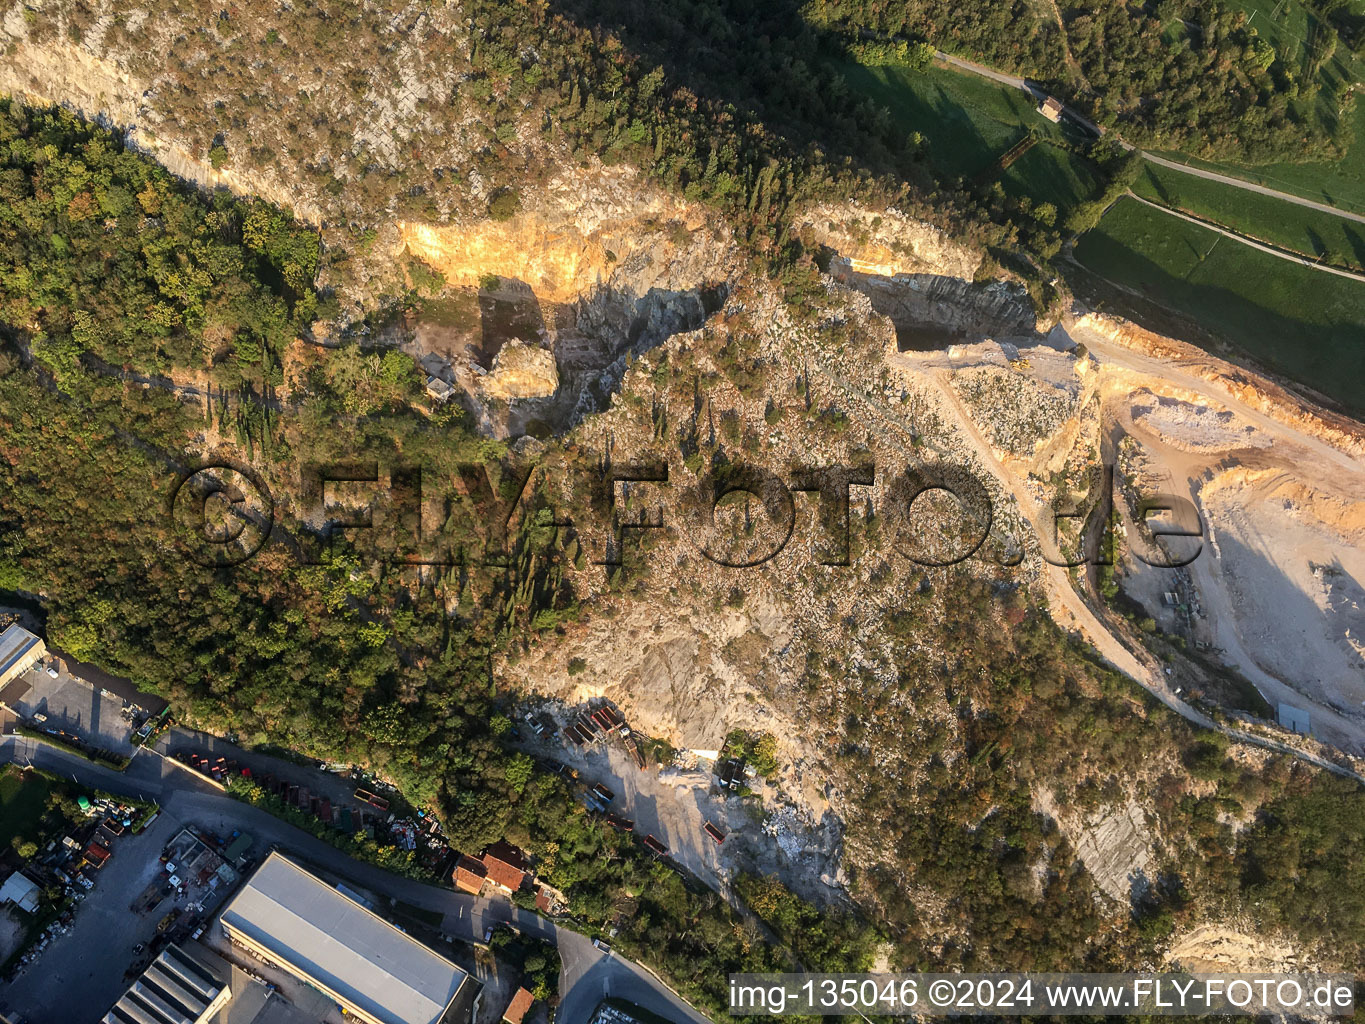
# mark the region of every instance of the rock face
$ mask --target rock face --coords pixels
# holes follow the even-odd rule
[[[535,321],[535,341],[498,337],[496,323],[485,317],[483,340],[454,346],[455,352],[445,365],[432,368],[438,376],[449,377],[462,394],[462,401],[482,431],[498,438],[563,432],[588,414],[606,407],[617,390],[629,358],[656,346],[670,336],[699,328],[724,297],[724,286],[672,290],[652,289],[638,296],[630,288],[602,287],[573,303],[540,306],[532,290],[517,282],[520,312],[507,312],[508,303],[503,303],[504,315],[522,325]],[[416,333],[420,340],[424,329],[419,322]],[[419,350],[424,366],[430,357]]]
[[[987,339],[1036,338],[1038,324],[1027,295],[1021,286],[1004,280],[977,285],[969,279],[937,273],[902,273],[892,276],[861,271],[857,262],[836,256],[831,265],[831,275],[868,296],[875,311],[889,318],[896,329],[898,346],[901,350],[935,348],[952,343],[972,343]]]
[[[485,218],[444,224],[399,221],[399,255],[408,252],[442,273],[449,285],[477,286],[490,275],[526,282],[541,302],[569,303],[621,274],[639,282],[674,279],[678,253],[688,249],[693,233],[706,222],[699,211],[640,180],[632,169],[598,167],[565,169],[541,191],[525,195],[522,210],[504,222]]]
[[[1127,349],[1168,360],[1205,381],[1227,391],[1241,402],[1283,424],[1359,457],[1365,456],[1365,429],[1356,421],[1307,402],[1271,381],[1213,356],[1187,343],[1157,334],[1129,321],[1097,313],[1087,313],[1076,320],[1075,328],[1081,331],[1090,330]]]
[[[504,345],[495,358],[493,371],[483,378],[483,390],[486,395],[505,400],[549,397],[554,394],[560,382],[553,355],[549,350],[515,340]]]
[[[953,240],[934,227],[908,217],[896,209],[875,212],[851,203],[827,204],[814,207],[803,220],[803,227],[811,233],[818,244],[826,246],[843,256],[852,270],[859,273],[891,278],[902,274],[931,273],[972,281],[981,262],[981,254]]]
[[[229,166],[217,168],[192,153],[176,135],[176,127],[155,111],[155,88],[118,62],[94,54],[89,36],[81,46],[54,39],[37,45],[26,40],[23,18],[6,17],[0,30],[0,40],[7,40],[11,48],[0,67],[0,94],[12,94],[35,104],[60,104],[73,109],[90,119],[99,119],[123,129],[127,145],[154,158],[171,173],[207,189],[225,187],[238,194],[259,196],[291,209],[299,219],[316,225],[322,217],[318,207],[306,198],[275,169],[254,170]]]
[[[675,333],[697,329],[722,303],[739,264],[729,236],[708,226],[701,211],[650,186],[628,169],[597,167],[567,170],[525,201],[525,208],[506,221],[481,220],[455,226],[399,222],[396,256],[418,258],[439,272],[453,288],[478,288],[478,322],[467,323],[461,336],[441,342],[446,367],[432,370],[462,390],[464,404],[483,431],[497,437],[559,432],[610,402],[630,355],[648,350]],[[424,359],[434,351],[419,317],[414,355]]]

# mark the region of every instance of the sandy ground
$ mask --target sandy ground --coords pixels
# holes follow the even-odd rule
[[[1111,336],[1084,319],[1005,360],[995,342],[955,346],[949,352],[898,353],[892,362],[934,383],[958,429],[954,441],[980,459],[1037,527],[1046,529],[1045,483],[1070,461],[1099,460],[1097,446],[1138,445],[1142,492],[1166,491],[1191,498],[1207,528],[1202,552],[1186,571],[1147,568],[1130,556],[1123,567],[1123,585],[1167,631],[1182,627],[1195,642],[1256,685],[1271,706],[1285,703],[1310,713],[1313,736],[1350,753],[1365,753],[1365,466],[1358,454],[1300,418],[1266,411],[1260,392],[1246,387],[1247,380],[1210,380],[1209,357],[1161,358]],[[1079,599],[1066,573],[1043,563],[1039,570],[1060,624],[1081,630],[1110,662],[1159,693],[1176,696],[1143,652],[1127,650]],[[1012,435],[1030,387],[1063,396],[1077,387],[1073,416],[1054,425],[1034,415],[1035,437]],[[1168,608],[1162,595],[1178,588],[1190,615]],[[1082,357],[1057,350],[1072,342],[1084,345]],[[1003,377],[1012,373],[1028,380],[1012,383]]]
[[[1216,572],[1229,601],[1218,606],[1221,612],[1230,604],[1233,614],[1231,623],[1210,623],[1214,637],[1235,629],[1243,646],[1257,666],[1317,703],[1358,721],[1365,710],[1365,565],[1365,550],[1357,536],[1345,536],[1313,515],[1312,508],[1325,502],[1322,493],[1302,486],[1289,471],[1270,470],[1260,474],[1229,472],[1216,477],[1203,490],[1204,506],[1212,526],[1209,564],[1201,567],[1205,577],[1203,591],[1210,591],[1207,578]]]
[[[1322,460],[1304,436],[1282,425],[1258,421],[1246,410],[1237,411],[1207,396],[1155,398],[1147,387],[1128,391],[1124,384],[1109,401],[1117,425],[1141,444],[1149,466],[1145,485],[1187,495],[1198,507],[1206,527],[1206,545],[1187,571],[1200,605],[1191,635],[1255,685],[1272,707],[1284,703],[1310,712],[1313,736],[1351,753],[1365,753],[1365,550],[1365,466]],[[1176,625],[1160,597],[1168,570],[1137,570],[1138,586],[1124,585],[1166,629]]]

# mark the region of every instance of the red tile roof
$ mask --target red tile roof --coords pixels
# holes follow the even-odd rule
[[[488,878],[496,884],[516,892],[520,888],[526,877],[527,860],[523,852],[507,843],[500,841],[487,848],[482,858],[483,865],[486,869]]]
[[[466,855],[461,855],[458,860],[454,874],[454,881],[456,888],[477,895],[481,890],[487,874],[484,864]]]
[[[502,1019],[510,1024],[521,1024],[525,1016],[535,1001],[533,994],[525,988],[518,988]]]
[[[515,892],[521,887],[525,878],[525,872],[521,869],[490,855],[485,854],[483,861],[489,879],[497,884]]]

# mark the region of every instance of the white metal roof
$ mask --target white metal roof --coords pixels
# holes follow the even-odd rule
[[[101,1024],[191,1024],[204,1019],[211,1007],[218,1005],[226,985],[213,976],[202,963],[197,962],[179,947],[170,945],[102,1018]]]
[[[0,888],[0,904],[7,902],[12,902],[31,913],[37,909],[41,891],[38,885],[16,870],[8,877]]]
[[[449,1006],[467,975],[459,968],[281,855],[273,853],[221,913],[222,924],[245,935],[280,962],[289,965],[375,1019],[391,1024],[435,1024]]]
[[[25,663],[35,661],[43,655],[45,648],[41,639],[17,624],[13,624],[0,633],[0,681],[7,680],[12,669]]]

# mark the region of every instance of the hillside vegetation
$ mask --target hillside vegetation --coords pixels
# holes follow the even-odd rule
[[[881,217],[923,218],[944,229],[881,251],[961,301],[966,326],[993,304],[1019,323],[1058,300],[1048,266],[1067,234],[1091,225],[1137,170],[1113,145],[1064,163],[1075,175],[1044,200],[1036,167],[1005,183],[958,183],[931,142],[848,84],[849,28],[950,37],[1021,65],[1056,61],[1082,27],[1052,31],[1033,4],[983,4],[949,21],[949,6],[792,8],[716,2],[480,3],[403,14],[339,4],[228,8],[214,16],[162,1],[142,19],[58,3],[25,20],[27,53],[90,42],[138,82],[170,155],[314,211],[312,228],[278,204],[183,186],[109,133],[59,111],[0,106],[0,320],[0,589],[41,594],[54,643],[171,698],[184,720],[323,759],[364,764],[441,817],[453,842],[470,851],[502,836],[525,847],[590,928],[617,923],[621,949],[659,968],[687,997],[718,1010],[731,971],[867,969],[879,952],[897,967],[1120,970],[1159,961],[1175,931],[1226,919],[1283,931],[1309,958],[1343,968],[1359,964],[1365,932],[1362,794],[1289,757],[1259,758],[1175,717],[1058,627],[1006,541],[1027,527],[1004,502],[980,559],[932,570],[907,559],[893,517],[856,502],[847,566],[793,549],[738,576],[678,529],[641,530],[631,565],[607,560],[609,470],[668,462],[679,490],[745,466],[902,465],[962,457],[960,432],[887,370],[893,332],[864,297],[821,276],[835,254],[818,240],[846,230],[877,246]],[[736,873],[732,900],[684,877],[587,813],[562,780],[505,743],[510,713],[539,683],[531,669],[588,626],[653,630],[669,623],[746,622],[772,642],[744,679],[847,807],[848,883],[815,907],[780,878]],[[703,314],[625,352],[596,409],[517,442],[491,440],[468,410],[428,400],[405,333],[423,298],[457,291],[395,244],[399,222],[512,225],[550,185],[571,190],[603,165],[639,168],[638,187],[666,190],[681,211],[632,270],[718,224],[715,266],[733,266]],[[1237,18],[1214,6],[1158,103],[1121,94],[1116,115],[1153,134],[1203,131],[1221,148],[1284,146],[1289,135],[1330,150],[1331,134],[1276,106],[1273,70]],[[230,459],[256,472],[275,495],[279,518],[268,546],[241,567],[205,568],[190,558],[165,511],[178,478],[202,459]],[[442,484],[434,530],[454,558],[417,567],[403,541],[379,529],[338,530],[325,558],[324,526],[347,502],[311,502],[302,466],[375,462],[375,485],[405,465]],[[1106,893],[1064,827],[1142,798],[1153,873],[1128,897]],[[922,255],[967,243],[1010,264],[1023,280],[974,289]],[[1093,14],[1092,39],[1128,39],[1135,73],[1155,62],[1152,20],[1122,6]],[[611,294],[611,278],[577,304],[576,344],[631,317],[643,297]],[[1123,261],[1125,199],[1080,254],[1102,273]],[[759,504],[733,502],[717,528],[738,546],[760,543]],[[375,520],[412,531],[413,507],[392,494],[375,499]],[[1123,78],[1122,49],[1077,55],[1086,74]],[[1354,368],[1336,335],[1315,375]],[[801,221],[817,203],[844,204],[846,224]],[[1180,99],[1201,79],[1227,91],[1191,107]],[[619,503],[639,523],[651,502],[632,490]],[[779,755],[762,745],[763,773],[780,775]],[[469,287],[457,299],[474,310],[485,294]],[[212,384],[205,401],[183,381]]]

